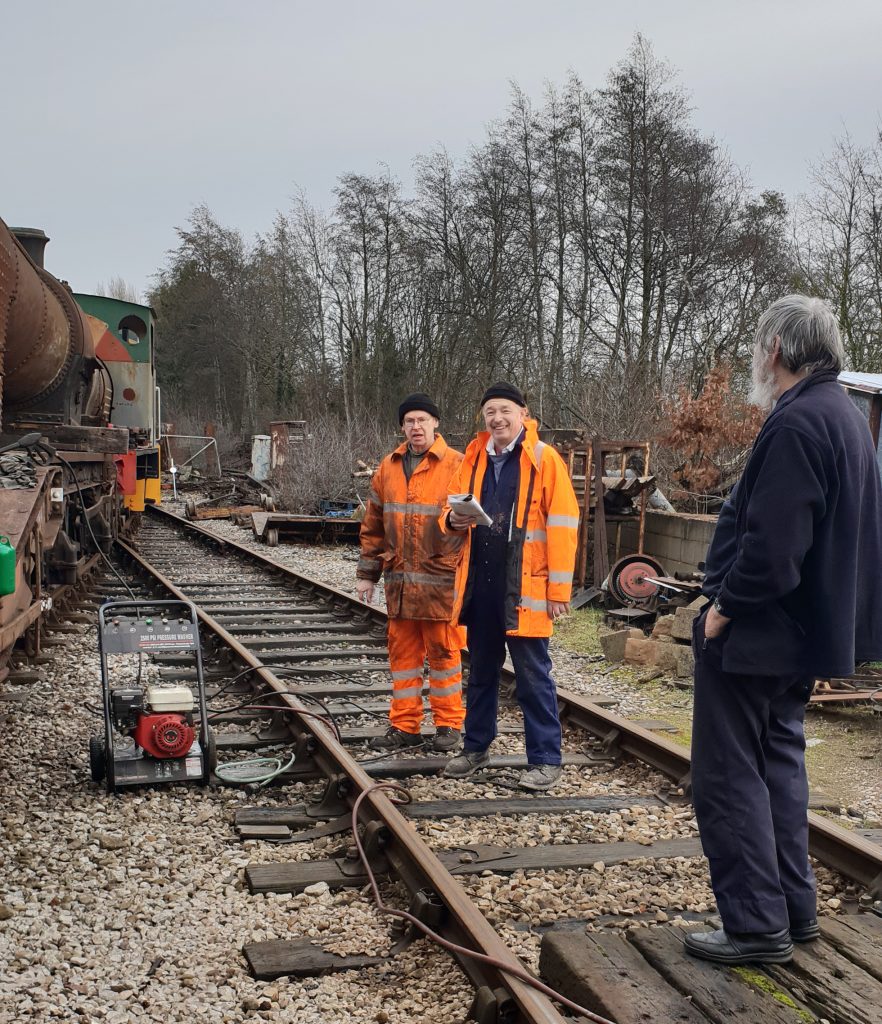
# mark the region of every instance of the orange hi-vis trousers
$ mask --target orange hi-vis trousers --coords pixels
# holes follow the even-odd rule
[[[393,689],[390,707],[390,723],[404,732],[415,734],[420,733],[423,716],[422,692],[424,661],[429,658],[429,702],[435,727],[448,726],[460,730],[466,713],[462,698],[462,676],[461,649],[464,645],[464,630],[445,621],[403,619],[390,617],[388,621],[388,647]]]

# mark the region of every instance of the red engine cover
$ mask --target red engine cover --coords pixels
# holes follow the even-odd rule
[[[157,758],[176,758],[184,756],[190,749],[195,739],[195,731],[180,714],[146,714],[141,716],[133,734],[136,743],[148,754]]]

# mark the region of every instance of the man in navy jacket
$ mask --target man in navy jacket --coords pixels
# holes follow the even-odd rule
[[[867,424],[836,380],[844,355],[835,316],[822,300],[792,294],[775,302],[759,321],[753,357],[753,402],[772,410],[759,433],[743,475],[722,513],[707,558],[705,592],[712,602],[694,624],[695,688],[692,754],[693,800],[723,929],[686,935],[686,948],[693,955],[719,963],[784,962],[792,958],[793,943],[817,939],[815,882],[808,858],[808,786],[805,768],[804,709],[816,677],[849,676],[858,661],[882,659],[882,491],[879,467]]]

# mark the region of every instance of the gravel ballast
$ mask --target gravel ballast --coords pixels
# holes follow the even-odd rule
[[[464,1019],[473,992],[450,957],[421,941],[381,967],[302,981],[255,982],[240,955],[245,942],[311,936],[339,953],[379,954],[390,948],[390,929],[361,890],[333,893],[320,886],[300,895],[251,896],[243,883],[245,865],[336,856],[347,843],[342,836],[279,847],[235,837],[234,812],[245,805],[286,805],[306,799],[312,788],[302,784],[246,793],[240,789],[173,786],[110,796],[88,778],[87,737],[101,725],[83,706],[99,699],[94,628],[83,627],[81,634],[66,634],[44,683],[19,688],[28,699],[0,704],[4,755],[0,768],[5,800],[0,850],[6,869],[0,905],[0,1024],[29,1020],[184,1021],[257,1021],[418,1023]],[[541,929],[562,917],[605,928],[604,917],[616,914],[615,928],[673,921],[714,911],[703,859],[674,858],[537,874],[496,875],[490,872],[462,878],[463,884],[516,951],[535,967]],[[413,827],[438,850],[471,843],[530,845],[626,841],[642,843],[697,835],[691,808],[634,806],[610,813],[413,821]],[[555,674],[561,686],[615,698],[617,711],[633,718],[659,715],[651,693],[618,677],[605,663],[555,648]],[[270,549],[230,523],[208,522],[205,526],[332,586],[354,593],[355,548],[292,546]],[[553,793],[558,796],[652,796],[666,781],[647,767],[628,761],[614,767],[566,768]],[[406,783],[415,799],[497,799],[512,795],[509,780],[484,771],[466,781],[418,777]],[[822,910],[831,914],[844,894],[841,878],[819,871]],[[522,752],[523,736],[504,734],[494,744],[494,753]],[[383,896],[396,906],[407,905],[399,886],[387,885]],[[564,749],[578,751],[583,737],[567,729]],[[505,710],[502,721],[519,722],[518,711]],[[353,716],[340,724],[371,721]]]

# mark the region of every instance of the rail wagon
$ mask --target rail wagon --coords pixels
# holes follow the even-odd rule
[[[0,545],[3,569],[0,587],[0,679],[7,675],[10,654],[18,642],[30,656],[40,651],[40,619],[64,588],[74,587],[147,504],[159,502],[159,402],[154,369],[155,315],[150,307],[95,295],[74,294],[68,284],[44,270],[43,256],[48,237],[39,229],[10,228],[0,219]]]

